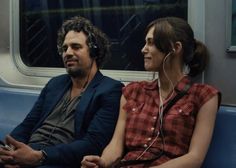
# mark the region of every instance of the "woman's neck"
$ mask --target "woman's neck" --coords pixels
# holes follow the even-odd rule
[[[178,71],[177,72],[175,71],[176,72],[172,71],[168,71],[170,72],[163,73],[159,73],[160,86],[159,86],[161,94],[164,100],[165,99],[166,99],[170,93],[174,91],[174,88],[181,79],[185,76],[182,72]]]

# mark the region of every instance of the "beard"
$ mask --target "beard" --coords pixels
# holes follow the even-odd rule
[[[77,68],[71,68],[67,67],[66,70],[69,75],[74,78],[82,78],[86,77],[87,74],[85,70]]]

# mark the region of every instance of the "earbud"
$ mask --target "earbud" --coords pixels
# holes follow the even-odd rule
[[[172,52],[175,52],[175,50],[176,49],[172,48]]]

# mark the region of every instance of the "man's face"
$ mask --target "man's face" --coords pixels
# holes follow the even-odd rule
[[[87,38],[87,36],[81,31],[82,32],[69,31],[66,35],[64,40],[63,47],[63,55],[62,53],[64,65],[69,75],[70,75],[73,77],[85,77],[89,72],[91,68],[92,64],[92,60],[90,56],[89,49],[89,48],[86,42]]]

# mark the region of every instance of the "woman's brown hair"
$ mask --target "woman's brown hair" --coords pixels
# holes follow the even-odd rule
[[[190,25],[184,20],[180,18],[174,17],[166,17],[164,18],[160,18],[151,22],[147,27],[145,33],[147,33],[150,28],[154,26],[154,31],[153,38],[155,46],[162,52],[166,54],[167,54],[173,50],[173,44],[179,41],[182,45],[183,49],[183,62],[187,65],[189,66],[190,70],[189,75],[193,77],[201,73],[205,68],[208,62],[209,54],[207,48],[202,42],[195,40],[193,31]]]

